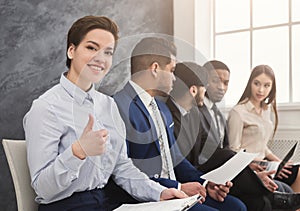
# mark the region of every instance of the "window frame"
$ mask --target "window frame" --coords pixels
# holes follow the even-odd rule
[[[289,58],[288,60],[289,68],[288,66],[289,76],[289,82],[288,91],[289,95],[288,98],[288,102],[278,103],[278,107],[282,107],[285,109],[290,106],[291,107],[297,106],[299,109],[300,103],[293,100],[293,92],[296,90],[293,90],[293,75],[292,46],[292,27],[300,24],[300,21],[292,21],[292,0],[288,0],[288,22],[286,23],[261,26],[253,27],[253,0],[249,0],[250,6],[250,24],[249,28],[240,29],[221,32],[216,32],[216,0],[213,0],[210,9],[212,15],[211,19],[212,25],[211,23],[212,50],[211,48],[212,53],[211,53],[213,58],[216,58],[216,36],[244,32],[249,32],[250,40],[250,69],[254,68],[253,67],[253,32],[256,30],[267,29],[285,26],[289,27],[288,28],[288,38],[289,36],[288,45]],[[227,107],[232,105],[226,105]]]

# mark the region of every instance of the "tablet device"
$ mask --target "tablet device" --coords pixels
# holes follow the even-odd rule
[[[279,173],[285,165],[290,159],[293,155],[295,151],[296,147],[298,143],[297,141],[294,145],[289,151],[280,163],[278,167],[274,178],[278,176]]]

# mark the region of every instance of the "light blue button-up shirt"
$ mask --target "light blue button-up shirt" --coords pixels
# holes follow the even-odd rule
[[[31,176],[32,186],[37,194],[36,202],[41,203],[50,203],[67,197],[77,192],[98,188],[102,188],[106,185],[109,178],[112,174],[115,182],[127,191],[135,198],[142,201],[158,201],[160,198],[160,192],[166,188],[152,181],[144,174],[133,165],[131,159],[127,158],[125,126],[119,114],[117,107],[112,98],[108,96],[96,91],[93,86],[89,91],[85,92],[71,82],[62,74],[59,84],[49,90],[34,101],[30,110],[25,116],[23,122],[27,144],[28,163]],[[85,159],[81,160],[74,156],[72,152],[72,143],[79,139],[88,121],[88,114],[94,115],[94,131],[103,128],[107,129],[109,133],[109,137],[106,143],[106,150],[104,154],[97,156],[92,156]]]

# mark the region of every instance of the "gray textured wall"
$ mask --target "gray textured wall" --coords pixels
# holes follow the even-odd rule
[[[65,47],[67,30],[76,19],[85,15],[105,15],[116,21],[120,28],[121,42],[120,47],[116,53],[116,60],[110,74],[100,83],[100,90],[108,94],[112,94],[123,86],[129,78],[129,72],[126,68],[127,63],[117,52],[129,52],[131,44],[123,44],[133,42],[128,36],[146,33],[154,33],[173,34],[173,5],[172,0],[153,0],[149,1],[133,0],[58,0],[54,1],[38,0],[0,0],[0,105],[0,138],[23,139],[24,135],[22,124],[22,118],[29,108],[33,100],[46,90],[58,82],[61,72],[65,71]],[[15,194],[10,174],[1,143],[0,148],[0,210],[16,210]]]

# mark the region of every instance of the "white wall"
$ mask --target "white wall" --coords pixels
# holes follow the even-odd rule
[[[300,104],[296,104],[292,105],[284,105],[278,106],[279,120],[278,133],[277,131],[276,138],[279,139],[285,139],[283,138],[290,139],[295,139],[300,140]]]
[[[181,61],[185,61],[194,60],[194,55],[193,48],[195,40],[194,25],[195,25],[194,10],[194,0],[174,0],[174,27],[175,43],[178,49],[177,56],[178,60]]]
[[[210,36],[211,19],[209,13],[209,9],[211,5],[211,1],[203,0],[173,0],[174,10],[174,30],[175,42],[177,46],[178,50],[178,56],[179,60],[183,61],[190,60],[196,61],[200,64],[202,64],[206,61],[211,58],[211,51]]]

